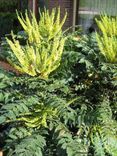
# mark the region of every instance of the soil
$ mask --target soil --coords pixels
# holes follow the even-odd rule
[[[10,71],[16,73],[18,75],[20,75],[19,71],[18,71],[12,67],[9,63],[4,61],[0,61],[0,67],[1,67],[7,71]]]

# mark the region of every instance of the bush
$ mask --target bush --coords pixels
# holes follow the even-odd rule
[[[12,0],[12,2],[9,0],[1,0],[0,3],[0,11],[10,11],[15,10],[18,5],[18,0]]]
[[[117,16],[116,18],[112,18],[105,15],[106,16],[102,16],[101,19],[102,20],[98,20],[96,19],[97,24],[100,29],[102,34],[97,33],[99,34],[97,34],[97,39],[98,43],[101,53],[105,56],[106,60],[107,61],[113,63],[117,63],[117,29],[116,31]]]
[[[32,76],[34,76],[38,75],[43,78],[48,78],[49,74],[57,68],[60,64],[62,54],[65,40],[65,38],[62,34],[62,27],[65,21],[66,17],[67,16],[64,17],[62,22],[60,22],[60,9],[58,9],[58,11],[57,16],[55,10],[52,11],[51,15],[49,15],[49,12],[45,10],[45,12],[41,14],[40,12],[40,19],[39,24],[35,17],[33,13],[31,13],[32,18],[32,22],[29,18],[27,12],[25,15],[25,20],[21,15],[21,18],[18,14],[18,19],[26,33],[28,37],[27,43],[24,48],[20,45],[19,41],[15,39],[15,35],[12,33],[12,41],[7,38],[7,41],[12,51],[16,58],[18,63],[14,62],[10,59],[9,61],[15,68],[24,73],[26,73]]]
[[[11,30],[14,29],[14,32],[18,32],[16,31],[20,30],[20,28],[17,23],[17,25],[13,24],[15,23],[16,20],[17,22],[17,17],[15,13],[5,12],[7,13],[2,12],[1,14],[0,12],[0,38],[3,37],[7,32],[7,34],[11,33]]]

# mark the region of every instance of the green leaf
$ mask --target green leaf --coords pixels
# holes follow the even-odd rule
[[[0,116],[0,124],[4,123],[6,121],[6,117],[4,116]]]
[[[4,102],[4,97],[3,93],[0,93],[0,102]]]

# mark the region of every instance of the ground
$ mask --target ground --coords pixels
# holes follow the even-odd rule
[[[0,61],[0,67],[4,68],[6,71],[12,71],[16,73],[18,76],[19,72],[14,69],[9,63],[2,61]]]

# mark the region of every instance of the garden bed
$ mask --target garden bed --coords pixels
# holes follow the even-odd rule
[[[20,156],[83,156],[104,156],[108,155],[117,156],[117,74],[117,55],[114,55],[117,49],[111,49],[102,47],[102,38],[104,43],[110,40],[110,36],[113,37],[113,35],[106,36],[106,40],[104,40],[105,31],[101,35],[96,33],[85,35],[80,32],[76,32],[64,35],[62,32],[62,26],[65,20],[65,17],[62,23],[59,22],[60,11],[59,8],[57,13],[55,9],[50,16],[46,10],[41,16],[40,23],[36,22],[35,16],[32,13],[32,24],[27,14],[24,20],[20,15],[18,18],[27,33],[26,40],[23,45],[21,43],[13,33],[12,40],[7,38],[8,54],[7,56],[12,64],[20,71],[25,73],[19,76],[17,71],[6,62],[0,60],[0,65],[6,70],[0,69],[0,125],[2,128],[0,132],[0,140],[3,140],[0,148],[3,150],[5,155]],[[115,36],[112,40],[111,45],[117,43]],[[108,49],[113,53],[112,57],[108,54]],[[107,34],[113,32],[107,30]],[[48,24],[52,26],[50,30]],[[110,27],[111,30],[116,27]],[[102,21],[101,24],[105,24]]]

